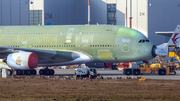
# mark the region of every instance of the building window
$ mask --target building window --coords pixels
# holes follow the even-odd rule
[[[29,13],[30,19],[30,25],[38,25],[38,24],[42,25],[42,10],[30,10],[30,15]]]
[[[116,4],[107,4],[107,24],[114,25],[116,25]]]

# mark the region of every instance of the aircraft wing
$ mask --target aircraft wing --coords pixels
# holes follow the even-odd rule
[[[169,31],[165,32],[156,32],[155,31],[156,35],[161,35],[171,37],[174,32],[172,31]]]
[[[38,58],[38,66],[55,66],[55,65],[59,66],[64,65],[79,64],[86,63],[92,61],[92,58],[87,54],[81,52],[65,50],[53,50],[37,49],[22,48],[8,47],[2,47],[1,45],[0,50],[0,58],[3,59],[5,58],[11,53],[24,51],[25,52],[32,52],[36,54],[37,54]]]

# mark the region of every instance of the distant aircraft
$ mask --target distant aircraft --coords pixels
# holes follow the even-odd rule
[[[170,46],[174,46],[179,47],[180,43],[180,25],[177,25],[177,26],[174,32],[155,32],[158,34],[167,36],[171,37],[168,43],[164,43],[158,46],[157,47],[156,52],[154,52],[158,55],[163,56],[167,56],[168,54],[168,47]]]
[[[110,63],[125,62],[130,62],[146,60],[150,59],[156,56],[155,49],[156,51],[156,46],[152,43],[140,32],[136,30],[129,28],[121,26],[109,25],[54,25],[50,26],[0,26],[0,59],[6,60],[7,65],[13,69],[16,74],[21,75],[25,74],[28,75],[32,74],[35,75],[37,71],[34,68],[42,66],[46,67],[46,69],[41,69],[39,72],[40,75],[54,75],[54,69],[48,69],[48,66],[57,66],[68,65],[81,64],[85,63],[86,65],[94,63],[102,65],[107,67],[113,65]],[[96,67],[96,65],[93,66]]]

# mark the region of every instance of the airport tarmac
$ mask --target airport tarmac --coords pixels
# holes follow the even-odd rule
[[[128,75],[128,76],[123,74],[123,72],[118,70],[102,69],[97,69],[97,73],[103,76],[104,78],[108,77],[115,78],[120,77],[124,78],[128,77],[132,77],[136,78],[137,77],[141,77],[151,79],[163,79],[176,80],[180,80],[180,70],[178,70],[176,71],[176,75],[170,74],[172,75],[163,75],[163,76],[156,74],[145,74],[136,76],[134,75]],[[74,75],[75,72],[74,69],[53,69],[55,70],[55,74],[56,76],[61,75],[66,76],[70,75],[70,76]],[[39,71],[37,68],[37,75],[39,75]]]

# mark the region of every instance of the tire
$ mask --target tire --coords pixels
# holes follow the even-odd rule
[[[115,70],[118,70],[117,65],[114,66]]]
[[[140,75],[141,73],[140,74],[140,69],[134,69],[133,72],[134,75]]]
[[[22,72],[22,74],[20,75],[25,75],[25,70],[21,70]]]
[[[44,69],[44,75],[50,75],[50,69]]]
[[[31,71],[31,75],[36,75],[37,73],[38,72],[34,69],[32,70]]]
[[[13,70],[12,73],[12,75],[17,75],[17,71],[15,70]]]
[[[44,75],[44,69],[40,69],[39,71],[39,75]]]
[[[131,75],[132,74],[132,70],[130,69],[126,69],[125,74],[127,75]]]
[[[114,65],[113,66],[112,64],[111,69],[114,70]]]
[[[48,70],[50,71],[49,74],[50,75],[54,75],[54,70],[52,69]]]
[[[27,75],[31,75],[31,70],[26,70],[25,73]]]
[[[164,69],[160,69],[159,71],[159,75],[166,75],[166,70]]]
[[[174,72],[174,75],[176,75],[176,72]]]
[[[20,70],[16,70],[16,75],[22,75],[22,71]]]
[[[10,70],[8,70],[8,75],[12,75],[12,71]]]

